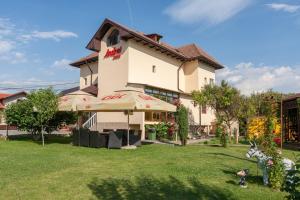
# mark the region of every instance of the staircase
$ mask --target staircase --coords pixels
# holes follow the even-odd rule
[[[97,113],[95,113],[84,123],[83,123],[82,127],[85,128],[92,130],[96,130],[97,128]]]

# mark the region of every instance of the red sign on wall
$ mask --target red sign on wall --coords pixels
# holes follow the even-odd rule
[[[104,58],[108,58],[111,57],[114,59],[112,60],[119,59],[121,56],[122,47],[116,48],[115,46],[112,50],[108,49],[107,50],[105,56],[104,54]]]

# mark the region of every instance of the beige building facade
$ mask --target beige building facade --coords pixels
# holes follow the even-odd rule
[[[179,100],[185,106],[189,109],[189,123],[192,125],[200,125],[205,126],[207,131],[210,131],[215,120],[214,112],[211,109],[203,107],[201,111],[198,105],[194,103],[191,97],[192,90],[200,90],[206,84],[215,84],[215,71],[224,67],[200,48],[194,44],[187,45],[177,48],[161,42],[162,35],[156,34],[146,34],[135,31],[110,20],[106,18],[92,39],[87,46],[93,53],[75,62],[71,63],[72,66],[80,68],[80,89],[88,91],[93,90],[98,90],[95,94],[99,99],[104,96],[118,90],[138,90],[172,103]],[[134,129],[138,129],[142,131],[142,139],[145,139],[145,124],[155,123],[168,120],[168,113],[134,113],[130,118],[130,126]],[[127,119],[124,113],[99,113],[97,115],[97,129],[119,129],[127,127]]]

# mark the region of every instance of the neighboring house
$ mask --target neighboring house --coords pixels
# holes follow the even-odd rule
[[[180,47],[174,47],[161,41],[163,36],[156,33],[146,34],[128,28],[106,18],[102,24],[88,44],[86,48],[93,51],[90,55],[70,64],[80,69],[80,89],[91,93],[92,92],[100,98],[117,90],[127,89],[141,91],[159,98],[171,103],[176,100],[180,100],[184,106],[188,108],[190,112],[189,120],[190,124],[199,125],[201,120],[201,125],[205,125],[208,131],[212,130],[212,126],[215,119],[214,113],[210,108],[203,106],[201,113],[199,107],[194,103],[191,96],[192,90],[200,90],[206,84],[215,84],[215,71],[224,67],[215,60],[215,59],[198,46],[194,44],[185,45]],[[131,128],[136,128],[142,130],[142,138],[145,138],[145,132],[144,125],[158,122],[166,119],[169,117],[167,113],[155,112],[135,113],[130,118]],[[126,128],[126,116],[122,113],[98,113],[97,120],[98,122],[97,129]]]
[[[285,137],[285,141],[290,141],[294,142],[295,141],[300,142],[300,93],[298,93],[287,97],[283,99],[282,103],[283,111],[283,132]]]
[[[26,92],[17,92],[19,93],[11,94],[0,93],[0,125],[6,125],[5,120],[3,113],[6,107],[6,106],[10,104],[18,101],[19,100],[25,99],[27,94]]]

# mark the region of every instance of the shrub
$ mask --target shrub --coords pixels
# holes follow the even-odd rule
[[[266,131],[267,122],[267,118],[265,117],[253,117],[253,118],[249,120],[248,129],[247,134],[248,132],[248,139],[253,140],[261,138]],[[281,132],[281,128],[279,120],[276,118],[272,118],[271,120],[273,124],[271,132],[276,136],[279,136]]]
[[[185,108],[182,104],[179,108],[178,106],[177,115],[178,132],[182,145],[186,145],[188,133],[188,112],[187,108]]]
[[[284,190],[289,193],[288,194],[286,197],[288,200],[295,200],[300,199],[300,175],[299,177],[300,172],[299,167],[300,169],[300,159],[298,156],[298,160],[296,157],[296,168],[292,170],[290,170],[287,174],[286,182],[285,185]]]
[[[281,189],[284,183],[285,175],[284,166],[281,157],[277,155],[277,156],[272,158],[272,163],[269,167],[269,178],[270,186],[274,189],[278,190]]]

